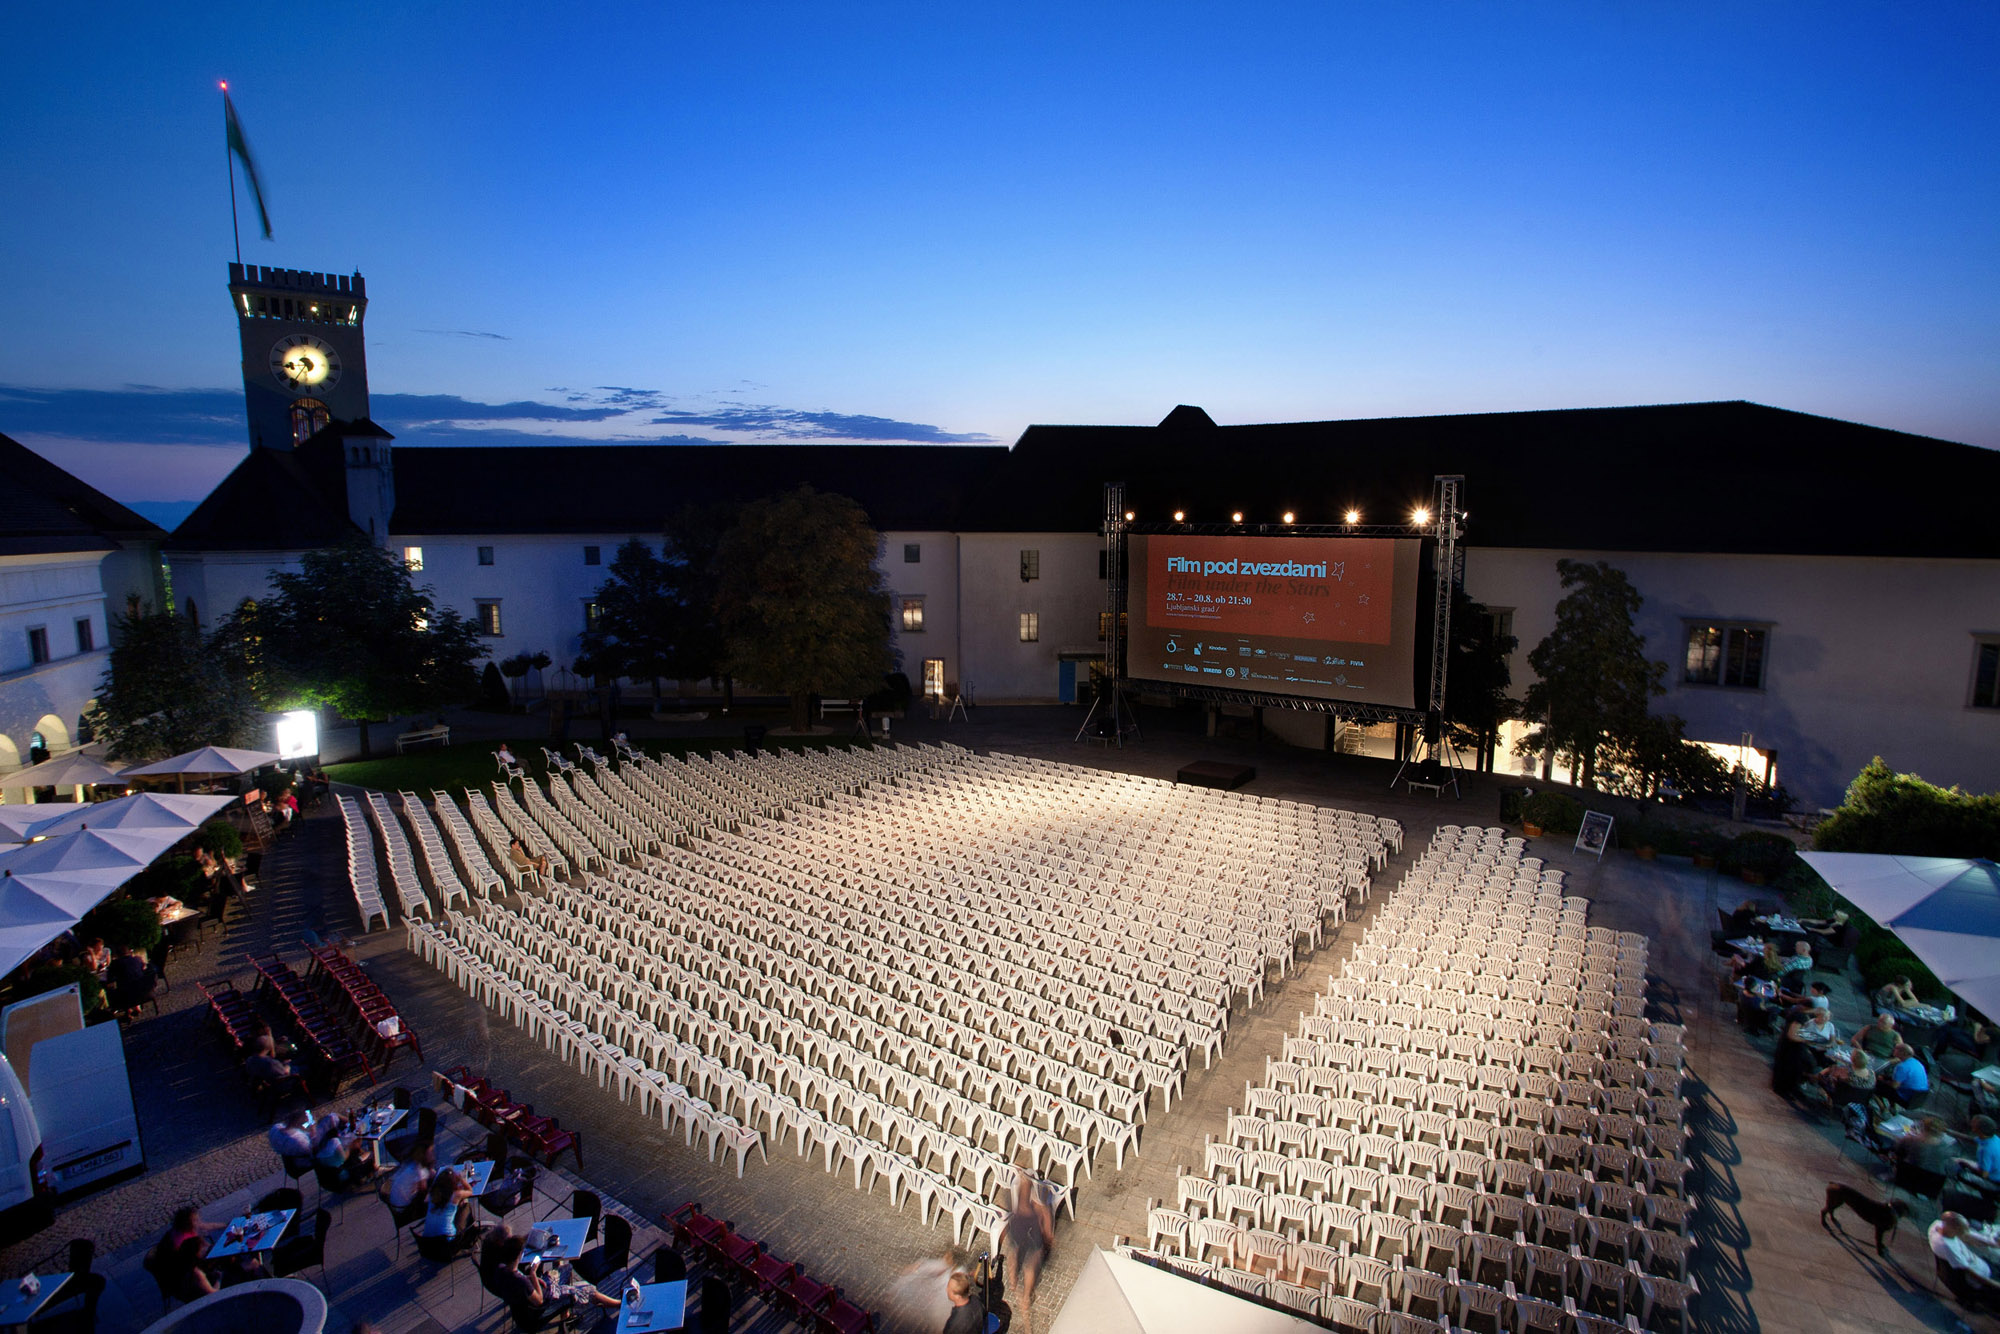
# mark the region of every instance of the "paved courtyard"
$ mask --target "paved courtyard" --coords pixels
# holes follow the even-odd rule
[[[1594,899],[1593,921],[1653,937],[1651,991],[1661,1017],[1687,1023],[1699,1225],[1697,1327],[1704,1331],[1876,1331],[1962,1328],[1959,1317],[1937,1301],[1921,1225],[1905,1225],[1884,1262],[1866,1244],[1822,1230],[1816,1218],[1826,1182],[1839,1179],[1884,1196],[1858,1154],[1827,1127],[1768,1092],[1768,1055],[1741,1034],[1716,996],[1706,925],[1744,889],[1672,858],[1646,864],[1620,852],[1598,861],[1548,840],[1533,851],[1569,872],[1568,890]],[[421,1035],[429,1068],[468,1064],[585,1135],[580,1178],[645,1220],[695,1199],[896,1324],[896,1280],[912,1263],[944,1253],[947,1237],[842,1176],[803,1163],[789,1148],[736,1177],[580,1076],[405,952],[400,928],[356,940],[356,954]],[[54,1227],[0,1255],[12,1274],[79,1234],[118,1254],[102,1327],[135,1327],[159,1312],[144,1276],[129,1276],[139,1249],[158,1235],[173,1204],[268,1189],[276,1169],[255,1110],[202,1018],[196,980],[232,978],[247,986],[246,952],[295,948],[300,930],[355,933],[359,924],[346,894],[337,819],[328,810],[281,843],[268,858],[257,913],[196,953],[176,958],[161,1014],[132,1023],[126,1039],[151,1170],[142,1178],[66,1205]],[[1143,740],[1117,749],[1071,740],[1080,715],[1067,709],[987,709],[950,725],[919,717],[897,723],[898,740],[935,739],[1165,777],[1191,759],[1238,759],[1259,768],[1249,791],[1387,814],[1404,822],[1408,850],[1376,882],[1388,889],[1439,823],[1494,824],[1499,788],[1493,778],[1468,779],[1463,800],[1389,792],[1391,766],[1151,725]],[[1227,1050],[1211,1071],[1196,1066],[1170,1114],[1154,1102],[1139,1155],[1080,1184],[1075,1222],[1064,1219],[1035,1304],[1035,1326],[1046,1329],[1093,1247],[1144,1232],[1147,1198],[1172,1198],[1178,1168],[1200,1165],[1202,1140],[1222,1123],[1360,933],[1353,923],[1249,1010],[1234,1013]],[[369,1281],[368,1247],[329,1273],[330,1292],[349,1320],[367,1314],[386,1334],[459,1327],[460,1304]],[[422,1071],[405,1057],[391,1074],[429,1098]],[[738,1315],[737,1328],[778,1323],[755,1307]]]

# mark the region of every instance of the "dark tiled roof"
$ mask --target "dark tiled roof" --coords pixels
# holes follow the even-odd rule
[[[1028,527],[1090,528],[1102,506],[1101,482],[1122,479],[1141,522],[1164,520],[1179,507],[1193,520],[1223,522],[1237,508],[1251,521],[1275,522],[1286,509],[1307,523],[1337,523],[1349,504],[1362,509],[1365,522],[1393,522],[1430,496],[1435,474],[1464,474],[1468,543],[1477,546],[1579,550],[2000,558],[2000,529],[1983,516],[2000,492],[2000,452],[1743,402],[1215,427],[1035,426],[1025,431],[1009,462]]]
[[[115,550],[120,541],[154,541],[165,537],[163,530],[6,435],[0,433],[0,554],[19,555]]]
[[[771,446],[604,446],[446,447],[402,449],[395,452],[396,508],[390,531],[400,534],[583,532],[617,534],[659,533],[671,517],[690,501],[747,501],[806,484],[858,500],[878,529],[951,529],[990,502],[1008,455],[1002,447],[922,446]]]
[[[346,498],[337,437],[324,430],[299,451],[253,449],[175,530],[170,544],[177,549],[231,551],[293,550],[334,545],[357,529],[346,517]],[[323,440],[331,448],[332,470],[324,467],[326,451],[312,448]]]

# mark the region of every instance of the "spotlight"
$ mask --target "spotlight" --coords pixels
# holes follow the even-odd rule
[[[1362,515],[1358,509],[1350,508],[1344,513],[1344,522],[1349,525],[1353,525],[1359,523]]]
[[[1236,511],[1232,513],[1232,522],[1239,524],[1243,522],[1244,514],[1240,511]]]
[[[1177,510],[1173,512],[1173,518],[1176,523],[1183,522],[1185,518],[1185,513],[1181,510]]]
[[[1428,508],[1423,506],[1418,506],[1411,513],[1411,524],[1421,527],[1429,523],[1431,517]]]
[[[1287,525],[1293,524],[1295,520],[1295,513],[1289,510],[1284,512],[1282,518],[1282,522]]]
[[[1135,512],[1131,511],[1126,511],[1123,518],[1128,522],[1135,520]]]

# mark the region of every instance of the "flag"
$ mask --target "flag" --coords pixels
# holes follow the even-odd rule
[[[256,165],[231,99],[225,89],[224,96],[227,144],[229,149],[242,163],[250,192],[257,207],[264,237],[269,240],[272,236],[272,229]]]

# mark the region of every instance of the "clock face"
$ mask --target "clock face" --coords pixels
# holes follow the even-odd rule
[[[270,357],[271,370],[280,385],[296,393],[330,389],[338,382],[341,372],[340,361],[333,348],[323,341],[310,335],[293,335],[280,340],[274,345]]]

